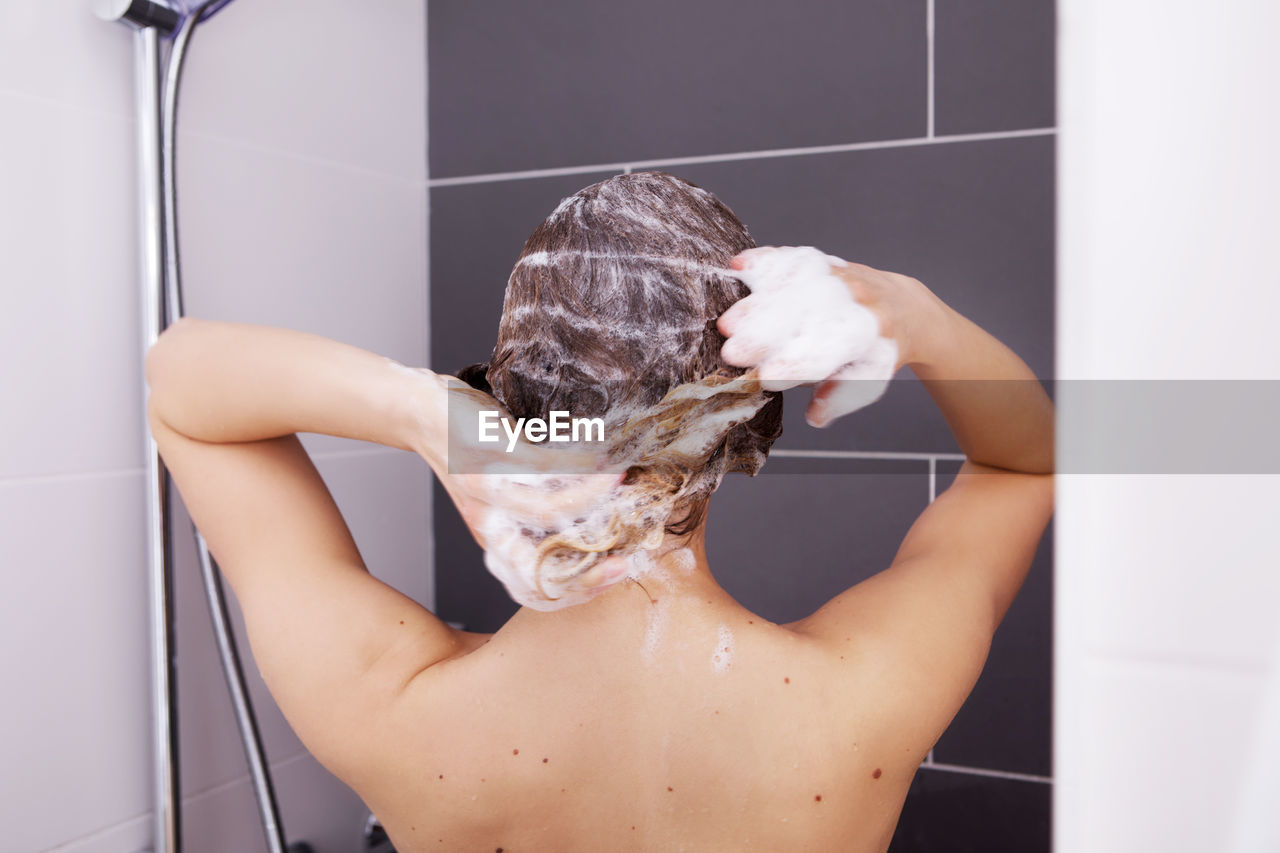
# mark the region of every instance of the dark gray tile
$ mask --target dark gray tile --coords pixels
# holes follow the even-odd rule
[[[1037,550],[1026,581],[994,638],[985,668],[968,699],[934,749],[936,762],[1048,776],[1052,774],[1052,722],[1053,530],[1051,525]],[[959,462],[939,461],[937,487],[939,494],[949,486],[959,468]]]
[[[798,0],[785,4],[751,0],[653,0],[642,7],[577,0],[543,3],[436,0],[428,4],[430,171],[436,177],[920,136],[926,131],[926,0]]]
[[[450,374],[468,364],[488,360],[495,342],[507,279],[527,238],[562,199],[611,175],[603,172],[537,179],[437,187],[430,190],[431,270],[431,369]]]
[[[437,482],[433,483],[435,555],[436,614],[443,620],[462,623],[469,631],[490,632],[498,630],[519,608],[502,586],[484,567],[482,551],[475,542],[444,489]]]
[[[954,773],[921,768],[913,779],[889,852],[895,853],[1049,853],[1051,842],[1051,811],[1052,787],[1047,784]]]
[[[670,170],[716,194],[737,213],[761,245],[813,245],[843,257],[919,278],[944,300],[1010,346],[1042,377],[1052,376],[1054,303],[1054,141],[1051,136],[922,146],[684,166]],[[780,447],[955,452],[956,444],[919,382],[900,380],[912,375],[905,369],[882,401],[819,431],[808,427],[801,418],[809,396],[807,388],[787,392],[787,413]]]
[[[962,460],[938,460],[935,464],[935,496],[940,494],[952,485],[963,464]]]
[[[907,529],[928,503],[927,464],[918,462],[845,460],[796,460],[771,458],[756,478],[729,474],[711,501],[708,516],[707,553],[714,576],[744,607],[781,624],[805,617],[837,594],[889,566]]]
[[[937,2],[935,14],[935,131],[939,134],[971,133],[1054,126],[1055,120],[1055,3],[1051,0],[965,0],[961,2]]]
[[[708,515],[708,556],[714,576],[739,603],[773,621],[783,623],[805,617],[836,595],[888,566],[908,528],[928,502],[927,462],[904,460],[845,460],[771,458],[756,478],[729,474],[711,502]],[[437,612],[443,619],[463,622],[471,630],[496,631],[518,608],[483,567],[482,556],[445,492],[437,484],[435,494]]]

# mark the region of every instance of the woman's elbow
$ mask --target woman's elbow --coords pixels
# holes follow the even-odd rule
[[[144,364],[144,375],[151,397],[164,389],[170,376],[174,353],[178,339],[185,338],[193,328],[202,322],[194,318],[181,318],[161,332],[146,354]]]

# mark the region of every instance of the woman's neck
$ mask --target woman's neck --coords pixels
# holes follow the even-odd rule
[[[713,578],[706,558],[704,527],[700,527],[692,533],[680,537],[668,535],[663,544],[651,554],[651,565],[632,576],[611,585],[586,603],[550,612],[539,612],[523,608],[519,616],[533,620],[554,620],[560,622],[593,622],[616,619],[620,615],[678,601],[696,607],[738,606]]]

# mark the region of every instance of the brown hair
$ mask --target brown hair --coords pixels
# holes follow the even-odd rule
[[[529,237],[508,281],[497,341],[490,362],[465,368],[458,377],[493,396],[514,416],[547,418],[552,410],[567,411],[576,417],[603,417],[615,412],[647,412],[644,419],[652,421],[655,407],[675,388],[687,383],[719,385],[745,372],[719,358],[724,338],[715,327],[718,316],[750,291],[724,269],[732,256],[756,244],[744,225],[717,197],[689,182],[663,172],[640,172],[608,178],[565,199]],[[694,530],[705,516],[706,499],[728,471],[756,474],[781,430],[781,394],[760,392],[756,383],[749,383],[759,405],[753,416],[730,427],[711,445],[707,456],[652,471],[685,514],[665,529],[680,535]],[[710,403],[691,413],[687,395],[663,420],[668,433],[690,414],[704,413]],[[645,475],[644,470],[632,470],[628,482]],[[716,405],[723,409],[733,403],[727,399]]]

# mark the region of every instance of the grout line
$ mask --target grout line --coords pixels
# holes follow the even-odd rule
[[[130,130],[137,121],[131,103],[128,109],[123,112],[79,102],[75,100],[48,96],[27,91],[0,86],[0,98],[9,97],[31,101],[39,104],[79,113],[100,119],[113,119]]]
[[[927,49],[927,105],[926,134],[929,139],[935,138],[935,0],[927,0],[926,23]]]
[[[251,781],[248,771],[224,781],[183,796],[180,804],[185,804],[222,793],[233,788],[242,782]]]
[[[769,149],[743,152],[610,163],[437,178],[427,180],[428,187],[439,187],[580,174],[595,172],[612,172],[670,166],[703,164],[749,160],[885,149],[1056,135],[1056,127],[924,137],[781,149]]]
[[[962,461],[966,458],[963,454],[880,451],[816,450],[786,449],[770,450],[769,456],[781,458],[819,458],[842,459],[872,459],[930,461],[931,471],[936,460]]]
[[[252,784],[252,777],[247,771],[232,778],[186,795],[182,799],[183,804],[189,803],[225,792],[242,783]],[[308,755],[307,750],[303,747],[293,753],[274,761],[268,761],[268,772],[273,772]]]
[[[145,468],[141,467],[92,471],[14,476],[0,475],[0,489],[30,485],[49,485],[86,480],[105,479],[145,474]],[[337,459],[377,455],[383,453],[408,452],[380,445],[366,448],[355,448],[350,450],[318,451],[310,454],[313,460]]]
[[[620,162],[585,166],[561,167],[452,177],[434,178],[427,181],[429,188],[535,178],[551,177],[599,172],[617,173],[631,168],[628,164]]]
[[[928,486],[929,492],[929,501],[930,505],[936,498],[937,494],[937,457],[930,457],[928,467],[929,482]],[[930,750],[930,758],[932,755],[932,750]]]
[[[1213,656],[1192,656],[1176,653],[1163,654],[1147,649],[1132,647],[1105,648],[1095,643],[1085,646],[1081,660],[1086,665],[1097,665],[1113,668],[1154,668],[1174,670],[1184,674],[1188,671],[1237,678],[1253,678],[1266,675],[1269,671],[1266,663],[1260,660],[1254,661]]]
[[[208,132],[188,129],[179,131],[179,139],[196,139],[223,145],[230,148],[331,170],[374,180],[398,187],[417,187],[424,183],[424,178],[373,169],[344,162],[305,154],[282,147],[267,145]]]
[[[304,746],[300,746],[297,751],[268,764],[272,770],[277,770],[283,767],[311,757],[309,750]]]
[[[104,479],[116,477],[122,477],[145,474],[145,468],[139,467],[132,468],[50,474],[43,474],[20,476],[0,476],[0,488],[14,486],[54,484],[82,480]]]
[[[1004,771],[986,769],[939,763],[930,763],[920,765],[924,768],[948,772],[1037,783],[1044,784],[1053,784],[1052,777]]]
[[[149,811],[123,820],[65,841],[60,842],[53,847],[45,848],[41,853],[60,853],[60,851],[68,851],[72,852],[85,844],[100,840],[105,837],[132,824],[144,823],[150,820],[153,812]]]
[[[65,841],[47,849],[42,853],[58,853],[58,851],[73,851],[79,846],[102,838],[131,824],[150,820],[153,811],[149,811],[117,822]],[[250,775],[246,773],[184,797],[181,803],[186,804],[207,797],[222,793],[242,783],[253,784]],[[305,758],[310,754],[304,747],[287,756],[269,763],[269,769],[275,771]]]
[[[932,747],[927,754],[923,764],[931,766],[934,765],[934,750]]]

